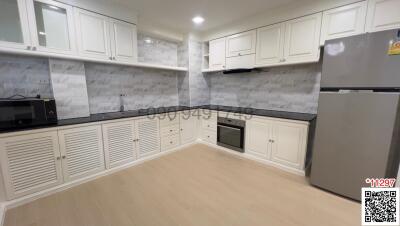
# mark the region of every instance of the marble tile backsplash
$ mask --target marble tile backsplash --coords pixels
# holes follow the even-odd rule
[[[178,66],[178,43],[173,42],[160,39],[143,34],[139,33],[137,39],[138,37],[138,61],[141,62],[171,66]]]
[[[73,118],[86,117],[90,115],[86,82],[84,62],[76,61],[53,59],[49,59],[50,69],[50,74],[54,96],[56,101],[58,117],[60,119],[66,119]]]
[[[90,110],[91,114],[110,112],[115,112],[120,110],[120,106],[123,105],[125,110],[135,110],[145,108],[168,106],[175,106],[179,104],[178,98],[177,77],[177,73],[172,71],[159,70],[153,69],[145,69],[126,66],[110,65],[91,63],[85,63],[86,78],[89,100]],[[120,97],[121,94],[126,96]]]
[[[321,73],[321,63],[313,64],[270,68],[263,72],[256,72],[240,74],[233,74],[225,75],[218,73],[208,74],[211,86],[210,93],[210,104],[243,107],[248,107],[275,110],[296,112],[309,113],[316,113],[317,111]]]
[[[50,79],[48,59],[35,57],[19,56],[4,54],[0,54],[0,98],[6,98],[16,94],[23,95],[29,97],[33,97],[39,94],[45,98],[53,98],[53,94]]]
[[[195,106],[206,105],[210,104],[210,87],[211,85],[210,80],[207,79],[206,74],[201,73],[202,67],[202,42],[197,41],[193,40],[189,40],[189,70],[190,102],[190,106]]]

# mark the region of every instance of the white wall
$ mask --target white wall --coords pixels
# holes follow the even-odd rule
[[[303,16],[323,11],[329,9],[349,4],[356,2],[360,2],[360,0],[309,0],[307,1],[299,1],[286,6],[266,11],[264,13],[258,14],[224,26],[207,31],[202,34],[202,39],[205,41],[238,33],[272,24],[281,22]]]

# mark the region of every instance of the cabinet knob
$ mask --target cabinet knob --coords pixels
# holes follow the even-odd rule
[[[173,130],[170,130],[170,132],[173,132]]]
[[[61,158],[59,155],[57,158],[56,156],[56,160],[59,160],[57,161],[61,160]]]
[[[62,159],[66,159],[66,158],[65,154],[63,157],[62,155]]]
[[[111,59],[116,60],[116,58],[114,57]]]
[[[108,58],[111,60],[114,58],[110,57]]]
[[[32,50],[35,51],[37,50],[37,47],[32,47]]]
[[[240,53],[237,55],[241,56],[241,53]]]
[[[171,142],[170,140],[170,144],[173,144],[172,140]]]
[[[31,46],[27,46],[26,48],[27,50],[31,50]]]
[[[183,131],[183,129],[180,129],[180,131]]]

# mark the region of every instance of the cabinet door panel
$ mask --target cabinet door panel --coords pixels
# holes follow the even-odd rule
[[[268,159],[270,158],[270,142],[269,142],[271,138],[271,127],[269,122],[265,121],[252,120],[247,122],[246,127],[246,152],[255,156]]]
[[[74,8],[74,11],[76,23],[77,41],[80,55],[88,57],[103,59],[109,59],[111,56],[110,48],[111,48],[109,24],[109,20],[107,17],[80,9]]]
[[[180,131],[181,143],[184,144],[190,143],[196,141],[198,134],[198,123],[199,121],[197,117],[192,115],[192,114],[189,110],[186,114],[185,112],[180,113],[181,118],[180,119]]]
[[[70,181],[91,175],[105,170],[102,136],[101,126],[88,126],[86,127],[82,127],[71,129],[61,130],[58,132],[59,136],[60,150],[63,157],[63,168],[65,181]]]
[[[252,31],[245,32],[230,36],[226,38],[226,57],[231,57],[250,54],[254,54],[255,53],[256,43],[256,30],[252,30]]]
[[[72,7],[61,3],[50,0],[30,0],[28,6],[28,11],[30,22],[30,27],[33,47],[38,48],[34,51],[39,51],[66,54],[75,54],[76,49],[75,42],[75,33]]]
[[[0,30],[3,32],[0,32],[0,47],[19,49],[27,49],[31,44],[28,21],[26,0],[2,0],[0,3]]]
[[[49,132],[32,134],[0,139],[0,147],[1,165],[7,193],[7,198],[12,199],[26,195],[52,187],[62,183],[62,178],[61,161],[59,160],[60,156],[57,132]]]
[[[303,169],[304,165],[305,158],[306,140],[306,127],[302,125],[296,125],[296,124],[280,122],[281,123],[274,123],[273,128],[273,134],[272,155],[271,159],[276,162],[293,168],[299,169]]]
[[[256,64],[266,66],[270,65],[274,65],[280,62],[283,57],[283,52],[285,25],[284,23],[270,26],[258,29],[257,32],[257,43],[256,60]]]
[[[373,32],[393,29],[400,28],[400,0],[369,0],[368,5],[367,24],[367,28],[369,32]]]
[[[112,45],[113,55],[117,61],[130,62],[137,62],[137,33],[136,26],[122,21],[113,20],[112,25]]]
[[[156,154],[160,152],[160,141],[159,120],[157,119],[141,119],[135,121],[135,126],[137,138],[138,140],[137,144],[138,158],[141,158],[149,156]]]
[[[319,60],[319,54],[320,33],[322,13],[315,14],[286,22],[285,42],[285,51],[284,49],[286,63],[296,63],[315,62]]]
[[[226,47],[225,38],[221,38],[219,39],[213,40],[209,42],[209,69],[213,69],[217,70],[219,69],[223,70],[225,67],[225,49]]]
[[[349,5],[326,11],[323,13],[323,17],[321,39],[321,46],[327,40],[349,36],[364,33],[365,29],[366,12],[367,6],[367,1]]]
[[[106,161],[106,165],[108,169],[134,161],[136,159],[135,140],[135,136],[134,121],[128,121],[126,122],[110,123],[102,125],[103,136],[105,157]]]

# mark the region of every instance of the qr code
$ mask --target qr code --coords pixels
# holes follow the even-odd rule
[[[362,188],[362,225],[399,225],[399,188]]]

